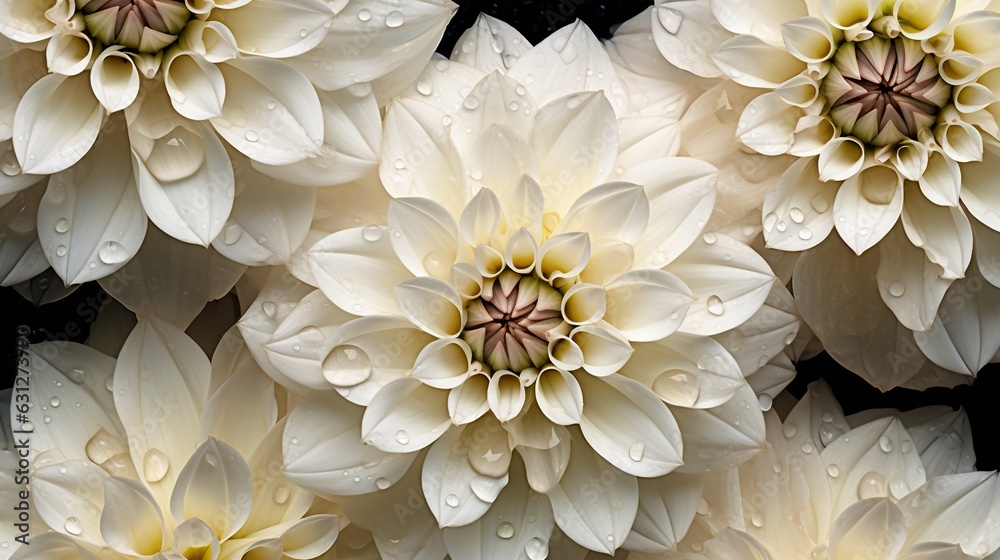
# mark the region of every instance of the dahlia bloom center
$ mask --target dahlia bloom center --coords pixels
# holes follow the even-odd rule
[[[562,323],[560,306],[562,295],[546,283],[534,277],[506,270],[484,288],[481,296],[470,301],[466,308],[468,318],[461,337],[469,344],[476,359],[488,365],[494,370],[510,370],[516,372],[532,367],[540,368],[548,363],[548,340],[545,334]]]
[[[91,35],[105,45],[119,45],[145,53],[155,53],[175,42],[191,15],[183,0],[91,0],[83,6],[84,21]]]
[[[875,146],[893,145],[907,138],[916,139],[919,131],[934,125],[939,110],[951,99],[951,88],[939,75],[937,62],[934,56],[924,52],[919,42],[902,37],[888,39],[876,36],[864,41],[845,43],[837,50],[830,73],[824,81],[822,91],[830,106],[829,115],[832,121],[842,129],[843,133],[852,135],[866,143]]]

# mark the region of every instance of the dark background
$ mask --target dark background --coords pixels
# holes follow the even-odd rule
[[[898,388],[883,394],[840,366],[825,354],[798,364],[799,375],[788,390],[800,398],[809,383],[822,378],[829,384],[847,414],[871,408],[896,408],[904,410],[934,404],[965,408],[969,416],[974,436],[978,468],[987,470],[1000,469],[1000,450],[997,421],[993,416],[1000,394],[1000,364],[991,364],[981,372],[973,385],[949,389],[932,389],[920,392]],[[615,2],[594,0],[568,0],[556,1],[514,0],[507,2],[460,1],[460,8],[448,28],[438,52],[448,55],[459,36],[471,26],[481,11],[514,25],[533,45],[555,30],[581,18],[600,38],[609,38],[615,26],[648,7],[652,2],[628,0]],[[17,326],[26,324],[32,331],[31,342],[40,342],[47,339],[67,339],[82,342],[87,338],[93,304],[107,297],[96,283],[89,283],[63,300],[37,308],[10,288],[0,288],[0,342],[3,352],[1,388],[10,386],[15,368]]]

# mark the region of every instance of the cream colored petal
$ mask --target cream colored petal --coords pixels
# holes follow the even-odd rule
[[[819,156],[818,164],[819,168],[819,177],[821,181],[843,181],[856,176],[862,169],[864,162],[864,148],[860,141],[852,137],[840,137],[826,144]]]
[[[939,150],[929,150],[926,167],[919,179],[919,186],[921,191],[926,198],[937,205],[958,206],[960,194],[963,186],[962,173],[959,164]],[[987,157],[996,157],[992,155]]]
[[[496,70],[503,72],[508,70],[531,48],[531,44],[518,31],[508,24],[482,12],[472,26],[463,33],[456,43],[451,55],[452,60],[488,72]]]
[[[55,23],[45,18],[45,12],[54,4],[49,0],[28,0],[30,1],[5,4],[0,9],[0,23],[2,23],[3,34],[12,40],[23,43],[30,43],[50,37],[55,29]]]
[[[629,341],[612,327],[605,322],[599,322],[592,325],[580,326],[573,329],[568,336],[580,351],[581,365],[591,375],[603,377],[614,374],[627,362],[633,351]]]
[[[835,225],[840,236],[857,255],[861,254],[878,243],[893,228],[900,216],[903,204],[903,178],[892,168],[876,165],[863,170],[843,183],[838,190],[833,209]]]
[[[605,320],[612,324],[631,341],[649,341],[661,339],[675,331],[682,322],[688,306],[694,299],[692,292],[681,280],[668,272],[656,269],[633,271],[620,276],[607,286]]]
[[[894,313],[897,319],[905,326],[916,331],[925,331],[930,329],[939,305],[952,280],[940,274],[940,268],[928,259],[923,251],[911,244],[904,234],[901,227],[896,226],[878,246],[880,260],[878,273],[876,275],[883,301]]]
[[[101,535],[112,549],[123,554],[138,556],[150,556],[168,547],[168,533],[161,510],[151,493],[140,482],[114,477],[104,480],[104,501],[105,505],[100,518]]]
[[[448,409],[453,423],[457,425],[467,424],[479,418],[489,410],[489,404],[487,400],[487,394],[489,386],[489,377],[484,371],[467,378],[463,383],[450,391],[448,401]]]
[[[593,188],[582,194],[567,211],[553,234],[580,232],[587,232],[594,243],[607,238],[615,239],[631,244],[636,242],[645,231],[650,215],[650,204],[644,188],[636,184],[621,182],[610,182]]]
[[[361,428],[361,440],[387,452],[404,453],[419,450],[431,444],[443,434],[451,424],[447,406],[448,393],[443,390],[431,388],[412,378],[402,378],[389,383],[375,395],[365,412]]]
[[[466,314],[461,298],[451,285],[439,279],[427,277],[420,277],[411,280],[407,280],[396,285],[394,291],[402,314],[426,332],[438,338],[449,338],[458,336],[465,326]]]
[[[846,30],[869,24],[877,11],[878,7],[878,0],[821,0],[820,5],[824,17],[833,27]]]
[[[761,154],[773,156],[786,153],[792,146],[797,125],[804,114],[803,110],[785,101],[779,93],[765,93],[752,101],[744,110],[736,129],[737,137],[745,146]]]
[[[235,373],[214,392],[206,404],[200,423],[201,439],[216,438],[230,445],[244,457],[249,458],[264,435],[277,422],[278,406],[274,394],[274,382],[256,368],[248,368]]]
[[[807,15],[807,3],[803,0],[796,0],[792,2],[768,1],[748,5],[732,0],[711,0],[712,13],[724,27],[733,33],[752,35],[774,46],[780,46],[782,42],[782,23]]]
[[[888,560],[896,557],[902,548],[907,537],[906,522],[899,508],[888,499],[867,499],[855,503],[836,519],[831,532],[827,550],[830,558],[836,560],[855,558],[859,556]]]
[[[787,51],[800,60],[807,63],[818,63],[828,60],[835,54],[837,43],[833,33],[824,21],[814,16],[807,16],[782,22],[780,36]]]
[[[180,524],[183,520],[197,518],[205,520],[221,541],[234,534],[248,518],[253,497],[253,486],[250,469],[243,457],[233,447],[213,438],[209,438],[195,452],[180,471],[171,498],[170,509],[176,523]]]
[[[709,54],[733,35],[722,26],[711,11],[711,4],[694,0],[673,2],[658,2],[651,13],[651,24],[652,37],[658,50],[670,64],[704,78],[716,78],[724,75],[712,60]]]
[[[123,347],[116,365],[113,385],[115,404],[127,434],[133,463],[158,503],[166,511],[170,493],[185,464],[197,447],[199,429],[198,422],[205,403],[210,367],[208,360],[195,343],[177,328],[159,320],[144,318],[138,323]]]
[[[63,170],[77,163],[92,147],[102,127],[103,109],[91,90],[88,76],[81,74],[70,77],[52,74],[40,79],[25,92],[14,116],[13,126],[14,148],[23,173],[48,174]]]
[[[914,40],[920,40],[930,38],[942,31],[950,22],[956,10],[956,0],[937,0],[917,6],[901,1],[895,2],[893,9],[893,17],[898,21],[902,35]]]
[[[911,242],[915,245],[922,248],[930,261],[941,267],[943,278],[958,278],[963,277],[972,255],[973,236],[969,220],[959,208],[937,206],[918,195],[905,198],[902,216],[902,223]]]
[[[444,207],[429,198],[396,198],[390,202],[388,210],[388,231],[393,248],[401,263],[417,276],[433,276],[439,278],[447,278],[459,252],[459,238],[458,227],[455,220]]]
[[[91,84],[94,94],[109,114],[123,109],[131,104],[138,96],[140,83],[139,73],[132,58],[119,50],[108,48],[103,51],[94,62],[90,72]]]
[[[451,138],[459,152],[466,158],[470,156],[477,141],[491,126],[495,126],[515,139],[524,140],[530,138],[532,127],[538,107],[535,100],[522,84],[496,70],[484,77],[467,93],[461,103],[452,114],[452,123],[449,128]],[[483,179],[485,185],[505,185],[509,181],[488,181]]]
[[[766,445],[764,419],[755,395],[749,385],[742,385],[733,397],[720,406],[706,409],[670,407],[684,440],[684,452],[683,463],[676,472],[695,473],[724,470],[735,467],[749,459]]]
[[[92,59],[94,47],[92,39],[83,33],[77,32],[70,32],[66,33],[58,33],[49,40],[46,46],[46,57],[50,72],[70,76],[77,75],[87,68]]]
[[[758,310],[767,297],[774,278],[766,262],[747,246],[728,237],[714,234],[708,234],[695,243],[666,268],[681,279],[692,291],[696,299],[691,305],[679,330],[691,334],[713,335],[730,329],[741,324]]]
[[[196,52],[181,52],[167,58],[163,65],[164,83],[174,109],[184,117],[194,120],[204,120],[221,116],[226,96],[226,82],[222,71],[215,65]]]
[[[133,258],[115,273],[100,280],[102,288],[137,315],[153,314],[182,328],[187,328],[208,302],[224,297],[246,270],[246,266],[229,261],[213,249],[180,242],[155,228],[149,228],[142,246]]]
[[[222,22],[233,34],[241,52],[245,54],[277,58],[288,58],[303,54],[319,44],[325,38],[336,15],[333,6],[321,0],[259,0],[234,8],[212,11],[213,20]]]
[[[522,56],[508,72],[508,76],[524,85],[541,107],[564,96],[582,91],[601,91],[614,108],[616,114],[624,110],[624,92],[603,45],[583,21],[578,20],[559,29],[547,37]]]
[[[448,431],[431,447],[423,464],[421,483],[428,506],[441,527],[454,527],[466,525],[482,517],[508,482],[508,475],[504,474],[500,477],[492,477],[479,474],[473,469],[466,456],[470,445],[476,437],[483,438],[489,437],[485,427],[472,425],[463,428],[454,428]],[[494,430],[502,430],[498,423],[493,422]]]
[[[578,544],[597,552],[610,553],[623,544],[633,524],[638,508],[638,486],[636,478],[617,469],[592,451],[579,433],[574,431],[571,450],[571,459],[565,473],[557,485],[548,492],[557,526]]]
[[[629,550],[648,553],[667,553],[677,549],[677,544],[687,532],[694,518],[701,500],[702,476],[676,473],[661,477],[639,479],[639,509],[630,533],[623,546]]]
[[[398,482],[416,458],[415,454],[390,454],[361,442],[361,428],[364,409],[329,391],[317,391],[301,401],[289,416],[280,440],[281,452],[277,466],[291,482],[309,490],[323,494],[344,496],[367,495],[386,489]],[[275,458],[263,455],[255,458],[263,468],[274,466]],[[276,485],[272,496],[262,495],[261,500],[277,499],[280,485]],[[261,514],[272,513],[264,507]]]
[[[313,503],[314,499],[312,493],[294,484],[283,469],[282,434],[286,424],[287,416],[270,428],[257,442],[256,450],[248,457],[248,463],[254,483],[254,499],[250,506],[250,512],[246,521],[230,541],[285,523],[299,519],[303,516]]]
[[[942,476],[930,480],[922,487],[900,502],[899,506],[907,522],[907,545],[922,542],[940,541],[961,543],[962,548],[978,556],[1000,549],[1000,536],[992,530],[992,520],[996,519],[998,503],[997,472],[980,472]]]
[[[775,87],[805,70],[806,64],[782,48],[770,45],[752,35],[739,35],[724,42],[712,55],[712,59],[723,72],[738,84],[753,88]]]
[[[763,216],[764,235],[768,247],[788,251],[797,251],[811,248],[826,239],[834,225],[834,212],[830,211],[838,191],[836,183],[825,183],[819,180],[815,158],[797,160],[780,178],[764,199]]]
[[[304,75],[282,62],[260,58],[233,60],[218,66],[225,80],[226,93],[221,116],[210,118],[214,128],[228,143],[251,159],[273,165],[290,164],[304,160],[311,154],[317,154],[324,138],[324,122],[322,108],[314,88]]]
[[[31,476],[32,505],[46,525],[71,538],[80,540],[87,544],[100,547],[107,546],[101,534],[101,513],[105,506],[104,497],[104,482],[108,477],[107,473],[88,461],[73,460],[46,466],[35,470]],[[20,500],[11,503],[17,505]]]

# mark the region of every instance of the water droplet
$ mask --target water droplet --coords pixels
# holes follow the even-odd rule
[[[882,474],[873,471],[867,473],[860,479],[857,491],[859,499],[865,499],[884,496],[885,492],[886,479]]]
[[[257,236],[257,242],[262,245],[266,243],[267,242],[267,238],[265,235],[261,234]]]
[[[762,224],[765,231],[769,232],[773,230],[778,220],[778,216],[775,212],[771,212],[764,216]]]
[[[711,245],[717,242],[717,235],[714,233],[706,233],[703,235],[703,239],[705,243]]]
[[[473,110],[477,108],[479,103],[479,99],[473,96],[469,96],[464,99],[463,105],[466,109]]]
[[[831,478],[835,478],[839,476],[840,472],[839,468],[836,464],[832,464],[827,467],[827,473]]]
[[[223,242],[227,245],[231,245],[237,242],[243,234],[243,228],[237,224],[234,223],[225,228],[223,235]]]
[[[789,216],[792,221],[797,224],[801,224],[804,220],[805,216],[802,210],[796,207],[794,207],[789,210]]]
[[[793,423],[785,424],[782,429],[783,435],[787,438],[791,438],[795,436],[797,432],[797,425]]]
[[[826,199],[819,195],[815,195],[810,201],[810,204],[816,212],[821,214],[825,212],[829,209],[829,203]]]
[[[387,489],[392,485],[391,481],[383,477],[380,477],[375,480],[376,488],[383,490]]]
[[[50,399],[49,404],[54,408],[56,408],[60,406],[61,402],[59,398],[54,396]]]
[[[808,454],[812,453],[814,449],[814,446],[812,442],[807,441],[802,444],[801,447],[802,452]]]
[[[887,453],[893,451],[893,444],[891,438],[887,435],[882,435],[879,439],[879,446],[882,451]]]
[[[272,301],[264,301],[262,304],[262,310],[268,317],[273,318],[276,316],[277,308],[277,304]]]
[[[131,256],[129,252],[119,243],[115,241],[108,241],[99,248],[99,257],[102,262],[110,265],[119,264],[128,260]]]
[[[290,444],[296,445],[299,443],[299,439],[296,437],[292,437],[290,441],[292,443]]]
[[[256,131],[252,130],[247,130],[245,134],[246,140],[250,142],[255,142],[259,141],[260,137]]]
[[[405,15],[395,9],[386,15],[385,23],[387,27],[395,28],[399,27],[405,23]]]
[[[829,423],[833,422],[834,418],[831,412],[825,412],[821,414],[821,418],[823,422]]]
[[[542,560],[548,557],[549,550],[547,542],[542,539],[537,537],[532,537],[525,545],[525,553],[530,560]]]
[[[47,415],[43,416],[43,422],[46,424],[50,423],[52,420],[51,416]]]
[[[418,81],[416,85],[417,91],[422,95],[427,96],[432,93],[432,87],[430,83],[423,81]]]
[[[267,109],[270,110],[275,110],[277,106],[277,104],[273,101],[267,103]]]
[[[707,307],[709,312],[714,315],[719,316],[723,315],[725,309],[724,304],[720,297],[716,295],[711,295],[707,300]]]
[[[449,494],[446,498],[446,504],[451,507],[457,507],[459,504],[459,500],[457,496],[453,494]]]
[[[68,220],[64,218],[60,218],[60,219],[56,221],[54,227],[56,232],[60,233],[64,233],[68,231],[70,227],[70,224]]]
[[[986,555],[989,551],[989,545],[988,545],[984,542],[983,542],[978,545],[976,549],[976,553],[981,556]]]
[[[318,328],[314,326],[306,326],[299,331],[298,336],[302,342],[310,344],[321,344],[325,339],[323,332]]]
[[[154,483],[163,479],[169,469],[169,457],[162,451],[155,448],[151,448],[146,453],[143,459],[143,477],[147,482]]]
[[[644,442],[636,442],[630,446],[629,451],[629,456],[632,460],[637,462],[642,460],[644,452]]]
[[[331,383],[338,387],[351,387],[359,384],[368,379],[372,371],[372,364],[368,354],[361,348],[351,345],[341,345],[332,349],[329,355],[323,361],[323,375]],[[397,440],[401,436],[408,441],[408,435],[402,431],[397,436]],[[407,441],[399,441],[405,445]]]
[[[503,539],[509,539],[513,537],[515,533],[515,529],[513,525],[509,522],[506,521],[499,524],[496,531],[497,536]]]
[[[308,30],[304,29],[301,29],[299,33],[299,37],[304,38],[308,36],[309,34]]]
[[[358,17],[360,21],[365,22],[369,21],[372,17],[372,12],[367,8],[359,10]]]
[[[813,232],[807,228],[803,228],[798,231],[798,236],[801,240],[806,241],[810,240],[813,236]]]
[[[280,487],[276,488],[273,494],[273,499],[275,503],[280,505],[286,503],[290,496],[290,492],[288,488],[283,486],[278,486]]]
[[[394,160],[393,165],[394,169],[401,170],[406,168],[406,162],[402,159],[397,158],[399,159]]]
[[[74,369],[67,372],[67,377],[72,381],[77,384],[83,384],[85,379],[85,372],[80,369]]]
[[[14,150],[12,149],[6,151],[0,162],[0,168],[5,175],[10,176],[15,176],[21,172],[21,167],[16,157]]]
[[[783,470],[783,466],[781,462],[776,462],[773,466],[772,468],[775,473],[779,473]]]
[[[751,522],[755,527],[759,528],[763,526],[764,522],[764,518],[762,513],[758,512],[754,512],[751,516]]]
[[[66,532],[72,535],[77,536],[82,534],[82,530],[79,519],[73,516],[66,518],[64,524],[64,528]]]
[[[766,394],[761,394],[758,398],[758,404],[760,409],[765,412],[771,409],[773,404],[773,400],[771,396],[765,393]]]
[[[56,255],[59,257],[65,257],[68,251],[67,247],[63,245],[59,245],[56,249]]]
[[[896,297],[900,297],[904,294],[905,290],[905,286],[902,281],[896,280],[891,283],[889,287],[889,292],[892,296]]]
[[[33,431],[34,427],[33,423],[29,421],[27,422],[23,422],[21,425],[21,429],[26,432],[30,432]]]
[[[400,430],[396,433],[395,438],[399,444],[404,445],[408,444],[409,440],[408,433],[404,430]]]
[[[909,440],[904,440],[901,445],[901,451],[904,453],[908,453],[912,451],[913,449],[913,445],[911,441]]]
[[[382,228],[376,225],[368,225],[363,228],[362,233],[364,239],[368,241],[373,242],[380,240],[382,236]]]
[[[861,236],[865,236],[869,235],[869,229],[866,227],[862,227],[858,229],[858,234]]]

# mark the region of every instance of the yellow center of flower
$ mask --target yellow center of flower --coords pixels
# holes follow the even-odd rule
[[[183,0],[90,0],[82,8],[87,29],[93,37],[105,45],[121,45],[141,53],[155,53],[175,42],[191,15]]]
[[[939,76],[937,59],[923,51],[919,42],[904,38],[889,39],[876,36],[864,41],[844,43],[837,51],[832,61],[833,65],[822,86],[822,92],[829,104],[829,117],[842,131],[872,146],[894,145],[907,138],[916,139],[919,131],[934,125],[937,113],[950,101],[952,88]]]
[[[485,285],[481,296],[470,301],[466,308],[468,317],[462,336],[471,348],[475,358],[487,364],[494,370],[509,370],[516,373],[531,367],[540,368],[548,363],[548,342],[546,333],[563,322],[560,308],[562,294],[544,282],[533,276],[522,275],[510,270],[506,270],[497,277]]]

